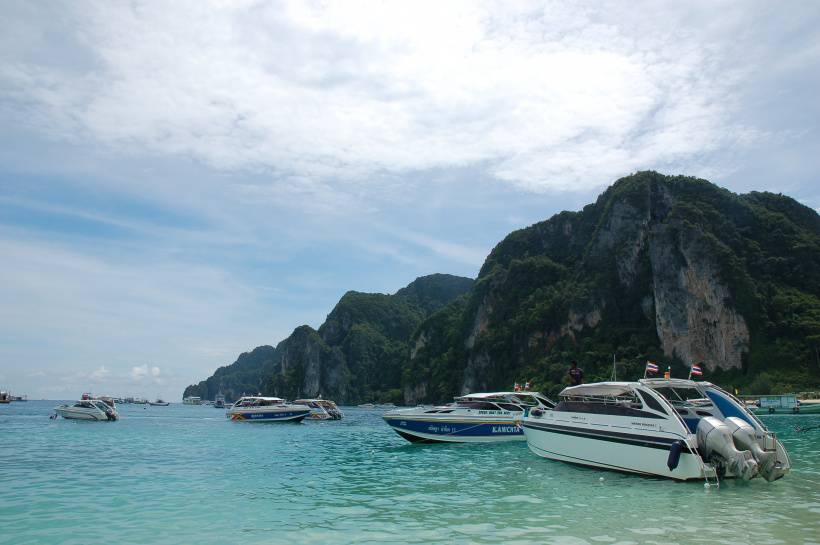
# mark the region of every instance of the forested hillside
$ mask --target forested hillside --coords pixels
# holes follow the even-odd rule
[[[611,378],[613,355],[619,379],[640,378],[646,359],[671,367],[674,376],[685,376],[691,363],[703,362],[708,380],[749,393],[796,391],[820,387],[820,216],[813,210],[784,195],[754,192],[740,196],[702,179],[642,172],[619,180],[580,212],[564,212],[507,236],[491,252],[475,280],[444,275],[422,277],[393,295],[347,292],[317,331],[304,325],[276,347],[259,347],[184,393],[212,398],[219,389],[231,397],[255,391],[289,397],[322,394],[341,402],[390,401],[397,403],[438,402],[468,391],[508,389],[517,381],[532,381],[538,389],[553,394],[565,385],[568,362],[576,359],[590,380]]]
[[[767,193],[734,194],[704,180],[643,172],[620,180],[580,212],[562,212],[550,219],[510,234],[491,251],[468,298],[450,304],[425,322],[414,337],[414,348],[404,373],[406,402],[439,400],[455,392],[510,387],[514,381],[532,380],[538,388],[554,394],[565,382],[568,362],[576,358],[590,380],[610,378],[614,354],[619,378],[638,378],[647,358],[672,367],[674,376],[685,376],[691,362],[704,362],[707,379],[748,392],[800,390],[820,385],[820,216],[813,210],[786,196]]]

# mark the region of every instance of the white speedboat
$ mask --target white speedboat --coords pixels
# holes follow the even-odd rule
[[[201,405],[202,402],[201,397],[197,396],[188,396],[190,397],[185,397],[183,400],[183,404],[188,405]]]
[[[110,421],[117,420],[119,416],[116,408],[99,399],[82,399],[72,404],[66,404],[55,407],[55,414],[67,419],[102,421]]]
[[[313,420],[342,420],[343,414],[333,401],[320,398],[315,399],[302,399],[294,400],[294,404],[307,405],[310,409],[310,413],[307,418]]]
[[[386,422],[402,437],[413,443],[458,442],[525,441],[520,421],[525,411],[534,408],[548,409],[555,404],[537,392],[513,392],[477,393],[456,397],[453,403],[434,407],[420,407],[390,411],[382,415]]]
[[[533,410],[522,419],[528,447],[536,454],[546,458],[594,467],[682,480],[701,479],[716,481],[723,477],[738,477],[747,480],[759,475],[772,482],[790,472],[790,460],[782,444],[743,403],[712,383],[678,379],[645,379],[635,382],[603,382],[570,387],[561,391],[559,404],[551,410]]]
[[[228,419],[239,421],[272,422],[298,422],[310,415],[311,409],[305,405],[288,403],[279,397],[247,396],[241,398],[225,412]]]

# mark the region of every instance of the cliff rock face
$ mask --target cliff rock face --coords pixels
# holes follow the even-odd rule
[[[744,318],[730,305],[731,295],[729,288],[719,277],[718,267],[697,240],[672,240],[663,232],[668,229],[662,226],[651,239],[649,251],[653,274],[652,288],[654,300],[656,331],[665,356],[675,356],[685,362],[705,362],[707,370],[741,368],[743,355],[749,350],[750,334]],[[680,259],[676,259],[675,252],[679,255]]]
[[[820,219],[815,212],[786,197],[769,194],[736,195],[703,180],[643,172],[620,180],[579,213],[563,212],[544,222],[510,234],[491,252],[465,302],[457,308],[446,308],[420,326],[409,362],[405,395],[409,401],[438,401],[446,389],[458,392],[509,388],[517,381],[534,380],[545,390],[557,391],[564,379],[569,360],[578,359],[590,379],[610,379],[613,353],[624,378],[640,377],[647,358],[672,366],[674,376],[684,375],[692,363],[703,362],[708,372],[740,382],[765,368],[797,368],[811,380],[820,380],[820,363],[815,344],[820,344]],[[780,304],[800,309],[801,325],[783,323]],[[787,262],[803,272],[785,274]],[[435,338],[449,338],[449,343],[430,343]],[[806,341],[805,335],[813,332],[818,341]]]

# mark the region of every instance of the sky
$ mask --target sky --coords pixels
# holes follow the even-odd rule
[[[587,204],[621,176],[646,169],[704,177],[735,192],[783,192],[820,210],[820,5],[813,1],[605,2],[388,2],[328,1],[29,2],[11,0],[0,6],[0,386],[33,398],[76,399],[83,392],[181,399],[182,390],[259,345],[278,343],[303,323],[317,328],[346,290],[392,293],[419,276],[439,272],[475,277],[488,252],[509,232]]]

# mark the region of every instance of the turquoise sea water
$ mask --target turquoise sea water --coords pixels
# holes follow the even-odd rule
[[[0,544],[280,544],[417,543],[560,544],[564,545],[625,543],[656,544],[693,543],[820,544],[820,430],[797,433],[794,426],[820,425],[820,416],[771,416],[763,418],[785,443],[794,464],[792,473],[776,483],[725,481],[719,489],[704,489],[702,483],[680,483],[580,468],[537,458],[521,443],[493,445],[410,445],[383,424],[379,412],[346,407],[343,421],[269,424],[228,422],[222,410],[206,406],[120,407],[122,420],[110,424],[48,419],[56,402],[33,401],[0,406]]]

